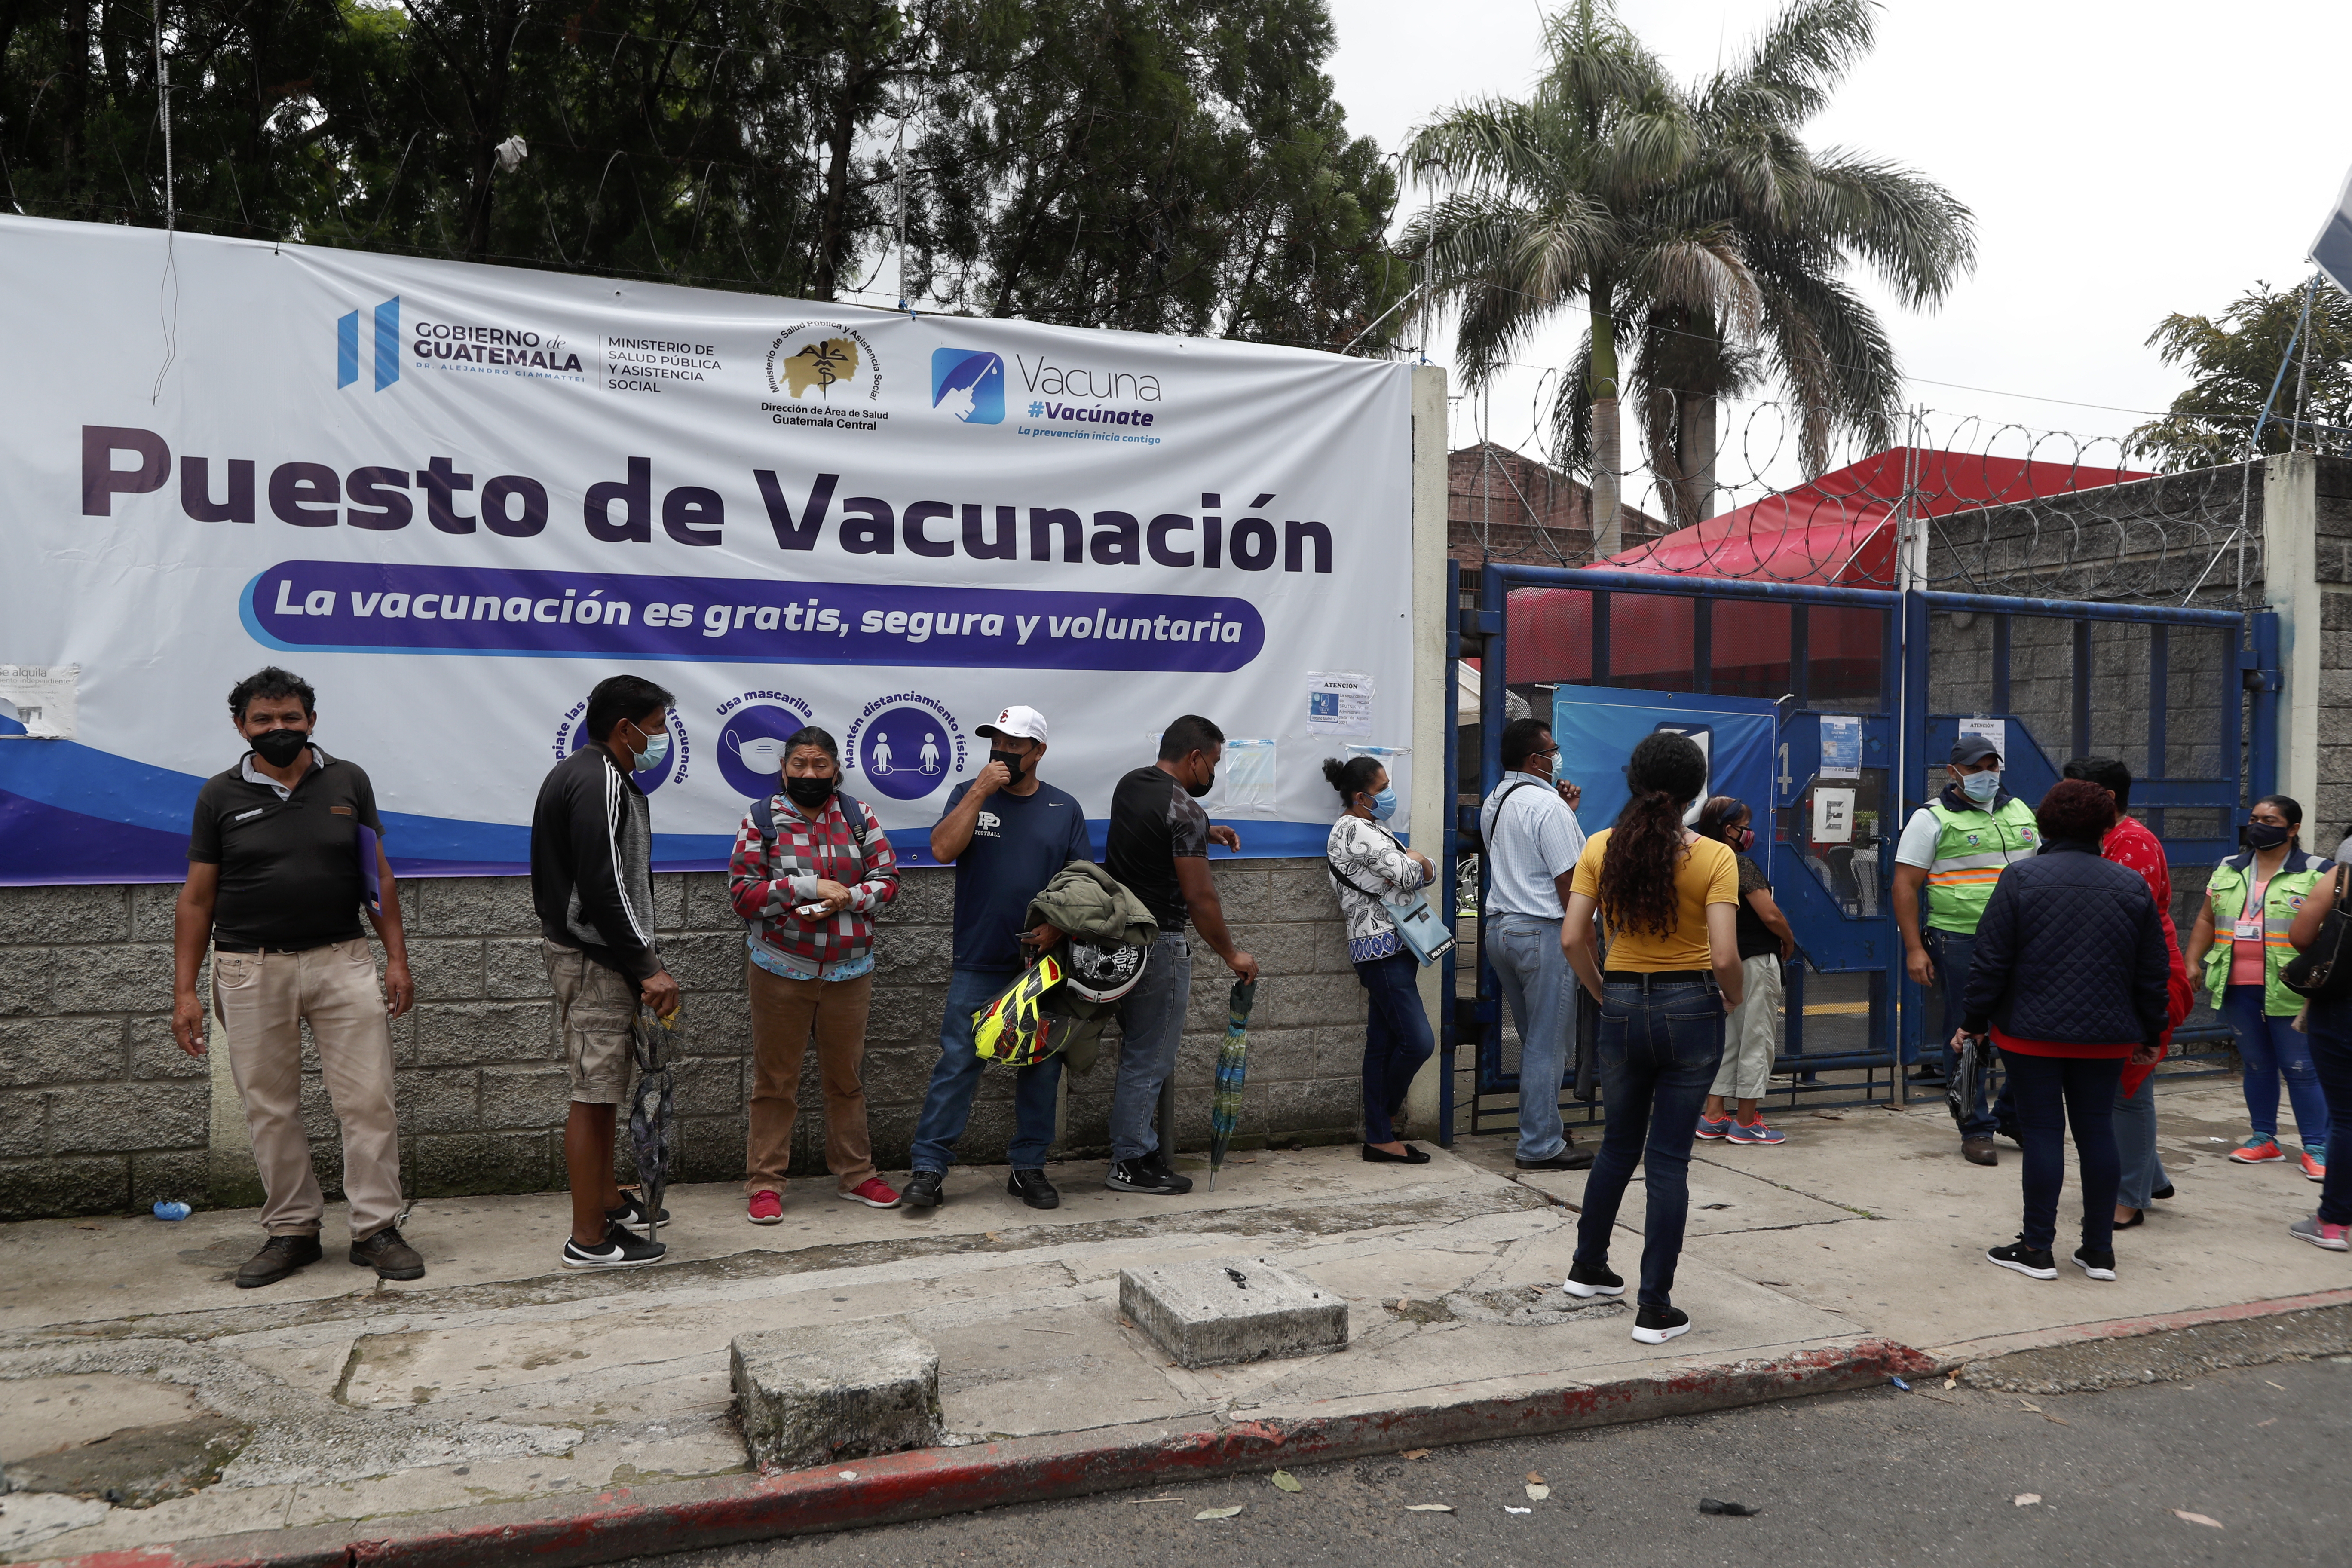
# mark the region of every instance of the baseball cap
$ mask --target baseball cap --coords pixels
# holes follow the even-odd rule
[[[1981,735],[1970,734],[1962,736],[1951,749],[1949,759],[1952,765],[1970,765],[1989,757],[1999,760],[2000,753],[1998,748]]]
[[[1047,742],[1047,725],[1044,716],[1033,708],[1016,705],[1005,708],[994,721],[976,726],[975,733],[983,737],[1002,736],[1034,740],[1042,744]]]

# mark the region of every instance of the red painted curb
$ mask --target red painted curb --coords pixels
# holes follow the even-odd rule
[[[1167,1483],[1177,1477],[1234,1474],[1426,1447],[1527,1436],[1687,1414],[1873,1384],[1895,1374],[1927,1374],[1934,1363],[1919,1352],[1887,1341],[1869,1340],[1778,1360],[1696,1368],[1661,1366],[1657,1374],[1599,1385],[1569,1385],[1517,1397],[1491,1396],[1340,1416],[1243,1423],[1189,1431],[1132,1427],[902,1453],[771,1477],[738,1477],[605,1491],[588,1509],[547,1515],[513,1505],[457,1510],[419,1520],[415,1532],[355,1540],[349,1526],[265,1532],[52,1561],[48,1568],[469,1568],[528,1563],[553,1568],[929,1517]]]

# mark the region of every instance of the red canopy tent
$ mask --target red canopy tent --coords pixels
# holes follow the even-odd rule
[[[1895,581],[1895,514],[1908,489],[1915,513],[1931,517],[2049,497],[2148,477],[2143,473],[1933,449],[1896,447],[1597,563],[1614,570],[1704,577],[1892,588]],[[1694,601],[1686,596],[1618,595],[1611,602],[1606,684],[1688,691],[1695,686]],[[1507,610],[1510,682],[1591,683],[1595,647],[1591,594],[1585,589],[1513,590]],[[1790,607],[1764,601],[1717,601],[1711,607],[1710,689],[1718,693],[1776,697],[1790,689]],[[1808,615],[1805,651],[1811,691],[1817,696],[1876,692],[1883,632],[1875,611],[1814,605]]]

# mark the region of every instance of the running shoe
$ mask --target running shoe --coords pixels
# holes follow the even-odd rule
[[[1778,1144],[1787,1142],[1787,1135],[1765,1124],[1760,1118],[1753,1123],[1734,1123],[1727,1134],[1729,1142],[1741,1144]]]
[[[1643,1305],[1638,1309],[1636,1323],[1632,1331],[1632,1338],[1637,1342],[1649,1344],[1661,1344],[1687,1331],[1690,1326],[1688,1315],[1677,1308]]]
[[[1696,1136],[1703,1140],[1723,1140],[1735,1124],[1733,1119],[1728,1116],[1711,1120],[1703,1113],[1697,1121]]]
[[[2086,1247],[2078,1247],[2072,1256],[2072,1261],[2081,1268],[2091,1279],[2111,1281],[2116,1279],[2115,1256],[2112,1250],[2094,1251]]]
[[[2249,1164],[2282,1161],[2284,1157],[2273,1136],[2256,1133],[2248,1136],[2238,1149],[2231,1150],[2227,1157],[2231,1161]]]
[[[2039,1280],[2049,1280],[2058,1278],[2054,1260],[2049,1249],[2027,1247],[2021,1239],[2018,1243],[1988,1250],[1985,1255],[1989,1262]]]
[[[771,1226],[781,1223],[782,1212],[780,1195],[773,1191],[762,1190],[753,1194],[749,1200],[746,1217],[750,1224]]]
[[[1602,1265],[1591,1265],[1574,1262],[1562,1287],[1567,1293],[1583,1299],[1622,1296],[1624,1280]]]
[[[665,1244],[639,1237],[618,1225],[610,1225],[602,1245],[587,1247],[567,1237],[562,1252],[562,1267],[573,1269],[601,1269],[656,1265],[663,1261],[667,1249]]]
[[[891,1209],[898,1206],[901,1195],[878,1176],[869,1178],[855,1189],[838,1192],[836,1195],[847,1201],[856,1202],[878,1209]]]
[[[2326,1152],[2325,1145],[2315,1145],[2305,1143],[2301,1152],[2299,1162],[2303,1174],[2311,1182],[2320,1183],[2325,1181]]]
[[[2325,1249],[2338,1251],[2352,1251],[2352,1227],[2326,1221],[2315,1214],[2290,1225],[2288,1231],[2291,1236]]]

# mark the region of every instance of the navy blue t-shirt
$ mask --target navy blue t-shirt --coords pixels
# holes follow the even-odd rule
[[[1001,790],[982,803],[970,844],[956,860],[953,962],[957,968],[1015,972],[1022,966],[1018,941],[1030,902],[1069,861],[1093,859],[1084,810],[1073,795],[1041,782],[1035,792],[1024,797]],[[967,780],[953,790],[941,818],[955,809],[971,786]]]

